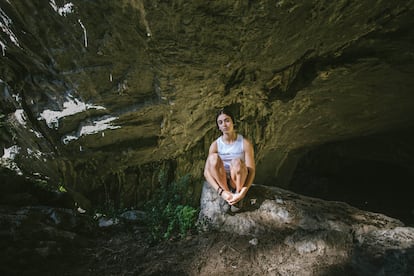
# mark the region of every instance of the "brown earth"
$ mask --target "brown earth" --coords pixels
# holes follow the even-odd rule
[[[293,271],[288,270],[284,273],[278,269],[278,264],[283,262],[285,268],[291,254],[286,254],[287,245],[282,242],[289,233],[275,233],[271,235],[263,236],[258,240],[248,236],[242,236],[221,232],[209,232],[191,235],[184,239],[176,241],[172,240],[153,245],[148,242],[146,229],[138,227],[132,227],[125,230],[104,233],[89,246],[80,250],[73,257],[72,264],[62,263],[53,269],[56,275],[198,275],[279,275],[292,275]],[[313,266],[318,267],[320,271],[304,269],[300,275],[336,275],[347,274],[346,267],[330,266],[329,262],[334,259],[338,259],[342,257],[319,259]],[[292,262],[291,266],[298,266]],[[304,268],[308,265],[304,263]]]

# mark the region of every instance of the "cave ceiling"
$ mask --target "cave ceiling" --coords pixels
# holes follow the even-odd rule
[[[217,136],[214,119],[216,110],[229,105],[236,111],[238,130],[253,142],[258,166],[257,182],[288,179],[302,151],[325,143],[413,128],[414,119],[414,30],[414,1],[249,1],[52,1],[0,1],[0,39],[1,53],[0,76],[3,164],[28,175],[39,174],[68,183],[130,169],[163,160],[176,160],[178,170],[201,177],[206,152],[211,141]]]

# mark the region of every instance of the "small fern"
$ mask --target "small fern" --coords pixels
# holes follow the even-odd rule
[[[156,242],[173,238],[182,238],[195,229],[195,225],[198,213],[197,209],[192,207],[188,204],[184,195],[190,184],[191,178],[188,174],[175,182],[169,183],[165,180],[165,174],[161,171],[159,176],[160,188],[155,194],[152,200],[151,200],[144,206],[147,214],[147,222],[149,226],[151,234],[151,241]]]

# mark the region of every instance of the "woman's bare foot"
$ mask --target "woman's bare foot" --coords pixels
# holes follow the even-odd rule
[[[228,201],[230,205],[233,205],[238,203],[242,198],[240,194],[241,193],[234,193],[233,195],[232,193],[232,198]]]
[[[227,191],[223,191],[221,195],[221,196],[225,201],[230,202],[228,201],[232,200],[233,196],[231,192]]]

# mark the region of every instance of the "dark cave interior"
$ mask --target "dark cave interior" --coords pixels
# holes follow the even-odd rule
[[[291,181],[290,187],[296,193],[328,200],[345,202],[360,209],[384,214],[400,220],[408,226],[414,226],[414,202],[412,198],[412,183],[414,183],[414,129],[400,131],[395,131],[321,145],[308,151],[299,161]]]

